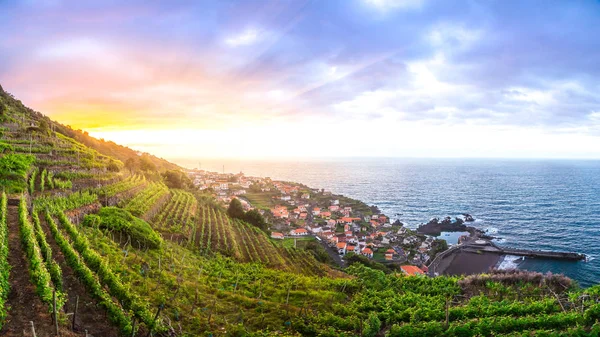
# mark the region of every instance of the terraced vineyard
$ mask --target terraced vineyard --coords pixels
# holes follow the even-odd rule
[[[150,182],[143,190],[138,193],[131,199],[123,202],[119,205],[134,214],[133,215],[145,218],[152,217],[158,208],[159,209],[169,196],[169,190],[166,185],[160,182]]]
[[[355,263],[343,271],[335,270],[316,261],[310,252],[274,244],[265,232],[245,222],[230,218],[216,202],[191,190],[169,188],[162,171],[146,162],[146,171],[132,164],[127,170],[121,161],[83,145],[66,135],[74,132],[26,108],[0,90],[0,111],[4,112],[0,134],[0,183],[4,191],[0,199],[0,336],[33,336],[33,328],[39,337],[63,336],[234,336],[598,336],[600,332],[600,285],[583,290],[566,277],[523,272],[497,272],[466,277],[409,277],[381,272]],[[139,156],[131,150],[133,161]]]
[[[192,193],[176,189],[171,191],[171,197],[168,202],[157,215],[153,218],[152,222],[157,230],[164,230],[169,232],[182,233],[186,234],[189,237],[194,237],[196,230],[196,214],[198,202]]]

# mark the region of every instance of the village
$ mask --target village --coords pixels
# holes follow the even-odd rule
[[[321,189],[310,188],[298,183],[276,181],[269,178],[250,177],[243,174],[219,173],[200,170],[194,170],[187,172],[198,189],[212,195],[226,208],[234,197],[239,200],[246,211],[256,209],[262,214],[270,225],[270,237],[274,240],[313,240],[324,246],[331,255],[337,255],[337,260],[342,261],[351,253],[362,256],[379,263],[399,266],[404,273],[411,275],[427,274],[427,265],[437,253],[447,249],[446,241],[419,233],[406,227],[398,220],[393,221],[376,207],[367,205],[359,201]]]

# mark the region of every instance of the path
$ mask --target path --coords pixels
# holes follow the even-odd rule
[[[75,331],[82,333],[86,330],[95,336],[119,336],[118,329],[112,325],[106,315],[106,311],[97,306],[96,302],[89,294],[84,285],[79,279],[72,269],[68,265],[62,253],[50,231],[45,219],[45,215],[40,214],[41,225],[46,236],[46,239],[52,250],[54,260],[60,265],[63,275],[63,289],[68,295],[68,300],[64,307],[67,312],[71,313],[75,311],[76,299],[79,295],[79,303]]]
[[[0,332],[0,336],[5,337],[13,337],[32,336],[30,321],[34,321],[37,337],[47,337],[54,336],[53,332],[54,330],[51,317],[48,311],[48,306],[44,305],[35,292],[35,288],[29,279],[28,264],[20,240],[19,233],[18,210],[17,206],[8,206],[7,222],[9,235],[9,252],[8,261],[11,267],[9,279],[10,291],[7,303],[9,309],[7,318],[5,324]]]

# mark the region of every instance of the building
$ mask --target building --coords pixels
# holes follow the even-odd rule
[[[347,244],[344,242],[338,242],[336,246],[340,255],[344,255],[346,254],[346,250]]]
[[[395,253],[394,249],[388,249],[385,254],[385,258],[388,262],[389,261],[393,260],[393,257]]]
[[[282,233],[276,232],[272,232],[271,234],[271,238],[275,239],[279,239],[283,240],[284,238],[284,234]]]
[[[303,228],[299,228],[299,229],[292,230],[290,233],[290,235],[295,236],[303,236],[308,235],[308,231],[307,230]]]
[[[401,266],[401,269],[406,275],[411,276],[421,275],[425,275],[425,272],[418,267],[410,265],[405,265]]]
[[[373,258],[373,252],[371,248],[364,248],[362,251],[362,255],[367,256],[365,257]]]

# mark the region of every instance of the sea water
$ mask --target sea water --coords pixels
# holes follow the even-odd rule
[[[600,161],[549,160],[443,159],[392,159],[354,158],[341,160],[265,161],[217,160],[196,159],[175,161],[186,167],[198,167],[200,161],[203,169],[221,172],[224,164],[226,172],[243,172],[247,175],[300,182],[315,188],[321,188],[361,200],[370,205],[377,205],[385,214],[414,228],[434,217],[459,216],[463,213],[472,214],[477,220],[471,224],[498,238],[495,242],[505,246],[534,249],[569,251],[589,254],[590,262],[571,262],[531,259],[507,262],[525,269],[546,272],[563,273],[587,287],[600,281],[600,262],[595,257],[600,255]]]

